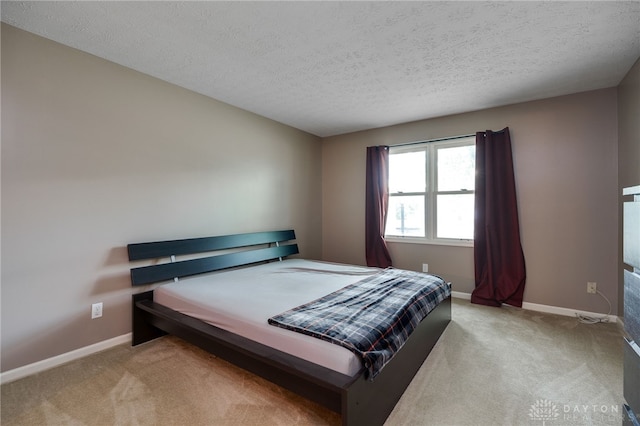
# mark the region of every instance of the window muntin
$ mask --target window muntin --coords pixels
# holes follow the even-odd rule
[[[473,238],[475,169],[475,137],[466,138],[394,147],[390,147],[389,176],[389,187],[390,193],[385,236],[392,238],[397,237],[426,242],[452,243],[464,241],[471,242]]]

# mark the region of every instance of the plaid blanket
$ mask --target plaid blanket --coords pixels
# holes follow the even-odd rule
[[[314,301],[297,307],[268,319],[269,324],[305,334],[346,347],[361,357],[367,371],[367,376],[371,381],[377,375],[403,345],[411,333],[425,316],[451,294],[450,285],[439,276],[390,268]]]

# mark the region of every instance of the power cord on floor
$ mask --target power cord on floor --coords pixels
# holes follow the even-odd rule
[[[600,295],[608,303],[609,307],[608,313],[603,316],[588,316],[580,313],[576,313],[576,316],[581,323],[589,324],[604,323],[609,322],[609,316],[611,313],[611,304],[605,295],[596,289],[596,293]]]

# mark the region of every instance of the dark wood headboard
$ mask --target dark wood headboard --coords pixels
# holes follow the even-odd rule
[[[298,247],[296,243],[281,244],[295,239],[295,234],[293,230],[284,230],[197,238],[128,244],[129,261],[138,260],[164,258],[170,258],[173,262],[135,268],[131,268],[131,281],[133,286],[137,286],[169,280],[176,278],[209,272],[276,259],[299,253]],[[179,261],[175,261],[175,256],[182,255],[213,252],[233,249],[243,249],[238,251],[193,259]]]

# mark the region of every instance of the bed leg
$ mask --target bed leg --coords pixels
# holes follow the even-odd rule
[[[147,319],[149,314],[137,307],[136,303],[143,300],[153,300],[153,291],[149,291],[132,295],[132,346],[135,346],[165,335],[167,333],[150,324]]]

